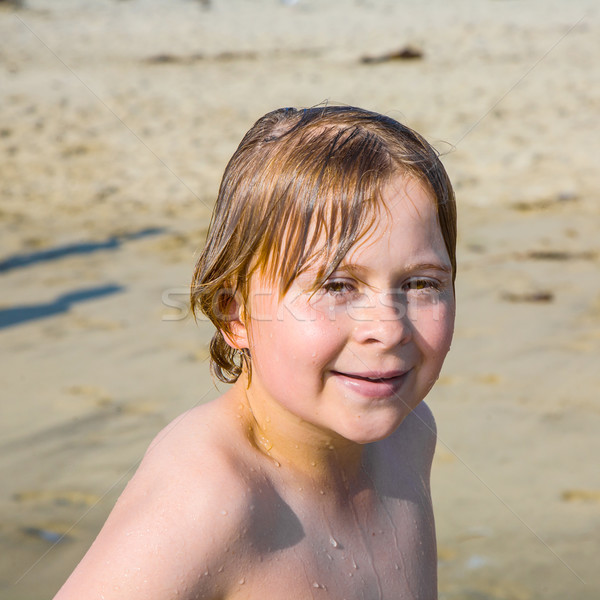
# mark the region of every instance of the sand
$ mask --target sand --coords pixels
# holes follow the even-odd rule
[[[600,182],[598,178],[600,89],[600,11],[595,1],[429,0],[423,2],[303,0],[291,6],[274,0],[153,1],[27,0],[20,10],[0,2],[0,327],[2,411],[0,422],[0,593],[6,600],[51,598],[88,547],[155,433],[183,410],[219,395],[206,363],[211,327],[205,322],[194,325],[185,308],[186,291],[224,164],[249,126],[266,111],[282,105],[309,106],[325,101],[355,104],[390,114],[422,132],[441,151],[456,188],[460,213],[458,318],[453,350],[429,402],[438,420],[439,442],[432,478],[439,542],[440,599],[582,600],[600,597],[597,557],[600,537],[600,372]],[[421,58],[362,61],[396,53],[408,45],[422,52]]]

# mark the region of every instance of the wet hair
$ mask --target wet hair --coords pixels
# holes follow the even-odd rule
[[[452,186],[437,153],[423,137],[390,117],[350,106],[323,106],[309,109],[282,108],[269,113],[257,121],[244,137],[225,169],[213,213],[205,246],[197,261],[191,288],[191,306],[195,316],[200,311],[209,317],[217,329],[210,344],[211,368],[220,381],[231,383],[237,380],[245,365],[250,368],[247,350],[241,352],[229,346],[223,334],[231,333],[227,307],[235,295],[240,298],[246,317],[251,275],[258,271],[272,283],[279,282],[280,295],[285,294],[297,276],[312,265],[317,267],[316,285],[328,278],[355,243],[371,229],[379,213],[383,191],[396,177],[409,176],[424,185],[436,203],[438,219],[451,264],[453,281],[456,273],[456,208]]]

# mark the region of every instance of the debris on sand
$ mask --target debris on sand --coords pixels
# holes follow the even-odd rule
[[[258,53],[251,51],[226,51],[213,55],[205,55],[201,53],[197,53],[188,55],[160,54],[148,57],[143,61],[148,64],[192,64],[196,62],[210,60],[219,62],[220,61],[226,62],[240,60],[254,60],[258,58]]]
[[[547,291],[536,291],[534,292],[519,293],[505,292],[501,295],[502,299],[509,302],[518,303],[526,302],[529,303],[551,303],[554,299],[554,293]]]
[[[561,495],[561,499],[566,502],[600,502],[600,490],[592,489],[568,489],[563,491]]]
[[[425,56],[422,50],[412,45],[408,45],[396,51],[394,51],[377,56],[365,56],[361,57],[360,62],[364,64],[375,64],[394,61],[400,61],[421,59]]]
[[[592,251],[582,251],[544,250],[532,250],[526,253],[519,253],[517,257],[524,259],[547,261],[558,261],[581,260],[593,260],[597,258],[597,254]]]

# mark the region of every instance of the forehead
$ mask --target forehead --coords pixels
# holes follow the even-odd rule
[[[411,176],[400,176],[395,178],[386,185],[382,192],[377,212],[374,216],[371,226],[357,242],[349,249],[346,259],[357,254],[384,239],[390,244],[413,245],[415,250],[433,247],[444,246],[442,233],[438,218],[436,200],[430,190],[428,185]]]
[[[436,198],[430,190],[429,186],[421,180],[411,175],[405,175],[393,178],[384,188],[381,195],[381,202],[388,215],[392,212],[398,217],[403,216],[407,218],[423,218],[427,215],[431,216],[437,214],[437,207]],[[397,210],[391,211],[396,208]]]

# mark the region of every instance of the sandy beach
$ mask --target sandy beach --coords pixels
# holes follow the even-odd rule
[[[190,319],[186,303],[195,255],[202,244],[223,168],[244,133],[259,116],[278,106],[312,106],[323,102],[353,104],[388,114],[423,133],[441,153],[456,188],[460,217],[457,326],[451,354],[428,401],[437,419],[439,438],[432,478],[438,540],[440,600],[591,600],[600,597],[600,468],[600,180],[598,176],[600,95],[600,6],[593,0],[479,0],[371,1],[183,0],[26,0],[20,9],[0,1],[0,390],[0,595],[7,600],[51,598],[87,549],[155,434],[181,412],[220,394],[209,373],[207,345],[213,332],[209,323]]]

